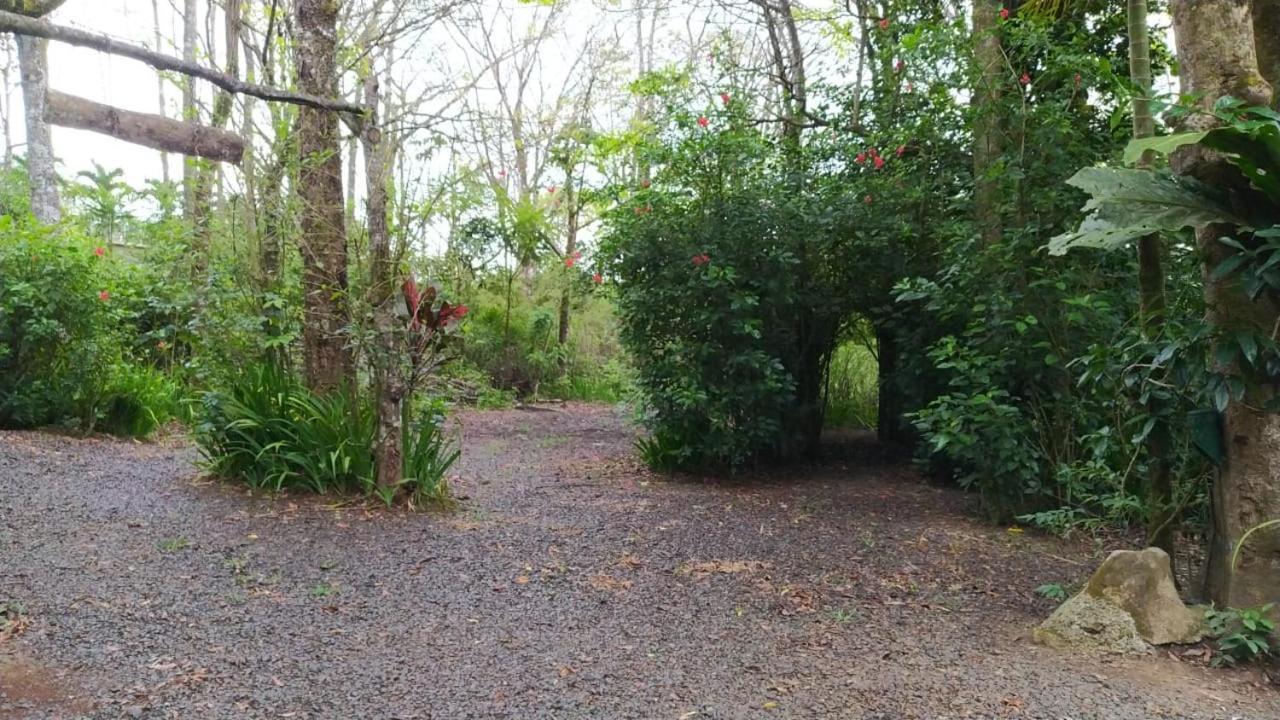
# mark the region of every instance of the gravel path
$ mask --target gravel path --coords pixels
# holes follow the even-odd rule
[[[631,431],[611,408],[571,406],[556,410],[465,413],[460,421],[465,450],[456,485],[464,506],[453,514],[409,514],[297,496],[254,498],[235,486],[199,481],[189,447],[0,432],[0,602],[22,606],[0,644],[0,720],[23,718],[601,718],[676,719],[787,718],[1280,718],[1280,696],[1254,673],[1213,671],[1165,655],[1123,661],[1067,657],[1030,644],[1029,629],[1053,607],[1031,591],[1043,582],[1078,583],[1102,549],[1015,533],[972,520],[965,496],[922,484],[906,467],[880,462],[868,440],[854,440],[839,458],[805,471],[735,484],[707,484],[653,478],[630,461]]]

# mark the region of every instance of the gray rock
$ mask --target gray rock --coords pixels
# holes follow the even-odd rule
[[[1187,644],[1197,642],[1204,636],[1204,615],[1188,608],[1179,598],[1171,570],[1169,557],[1162,549],[1152,547],[1141,551],[1115,551],[1107,558],[1090,579],[1083,592],[1096,599],[1107,601],[1123,610],[1131,616],[1139,634],[1148,642],[1155,645],[1174,644]]]
[[[1081,650],[1128,655],[1145,654],[1150,649],[1137,630],[1133,617],[1116,605],[1082,592],[1064,602],[1051,616],[1034,631],[1034,640],[1038,643],[1061,650]]]

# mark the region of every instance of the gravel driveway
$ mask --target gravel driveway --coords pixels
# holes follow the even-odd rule
[[[1064,656],[1029,643],[1029,629],[1053,608],[1032,590],[1043,583],[1078,584],[1106,548],[1045,538],[980,523],[962,494],[925,485],[907,466],[882,461],[868,438],[847,439],[833,459],[809,469],[715,485],[654,477],[630,459],[632,432],[613,409],[571,404],[562,408],[463,413],[459,430],[465,448],[455,489],[465,498],[457,512],[415,514],[304,496],[254,498],[237,486],[200,480],[188,446],[0,432],[0,612],[0,718],[370,718],[570,718],[699,720],[749,718],[1279,718],[1280,696],[1257,672],[1212,670],[1160,654],[1126,661]]]

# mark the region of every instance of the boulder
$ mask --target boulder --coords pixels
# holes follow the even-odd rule
[[[1115,551],[1107,558],[1090,579],[1083,592],[1093,598],[1111,603],[1131,616],[1138,632],[1144,640],[1155,645],[1196,643],[1204,636],[1204,615],[1188,608],[1179,598],[1172,574],[1169,556],[1161,549],[1152,547],[1141,551]]]
[[[1034,640],[1038,643],[1062,650],[1081,650],[1128,655],[1144,654],[1149,650],[1149,646],[1138,632],[1133,617],[1117,606],[1105,600],[1098,599],[1082,592],[1064,602],[1051,616],[1034,631]]]

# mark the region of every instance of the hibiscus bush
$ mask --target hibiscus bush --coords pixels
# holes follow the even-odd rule
[[[825,374],[841,328],[851,314],[847,299],[853,269],[841,264],[841,248],[853,239],[852,203],[839,184],[817,181],[793,170],[806,159],[788,151],[776,136],[757,130],[728,107],[713,118],[674,113],[669,143],[655,150],[654,180],[618,190],[620,202],[609,218],[604,249],[617,284],[622,339],[633,355],[651,437],[640,445],[649,464],[666,469],[734,468],[758,461],[795,459],[813,450],[823,425]]]

